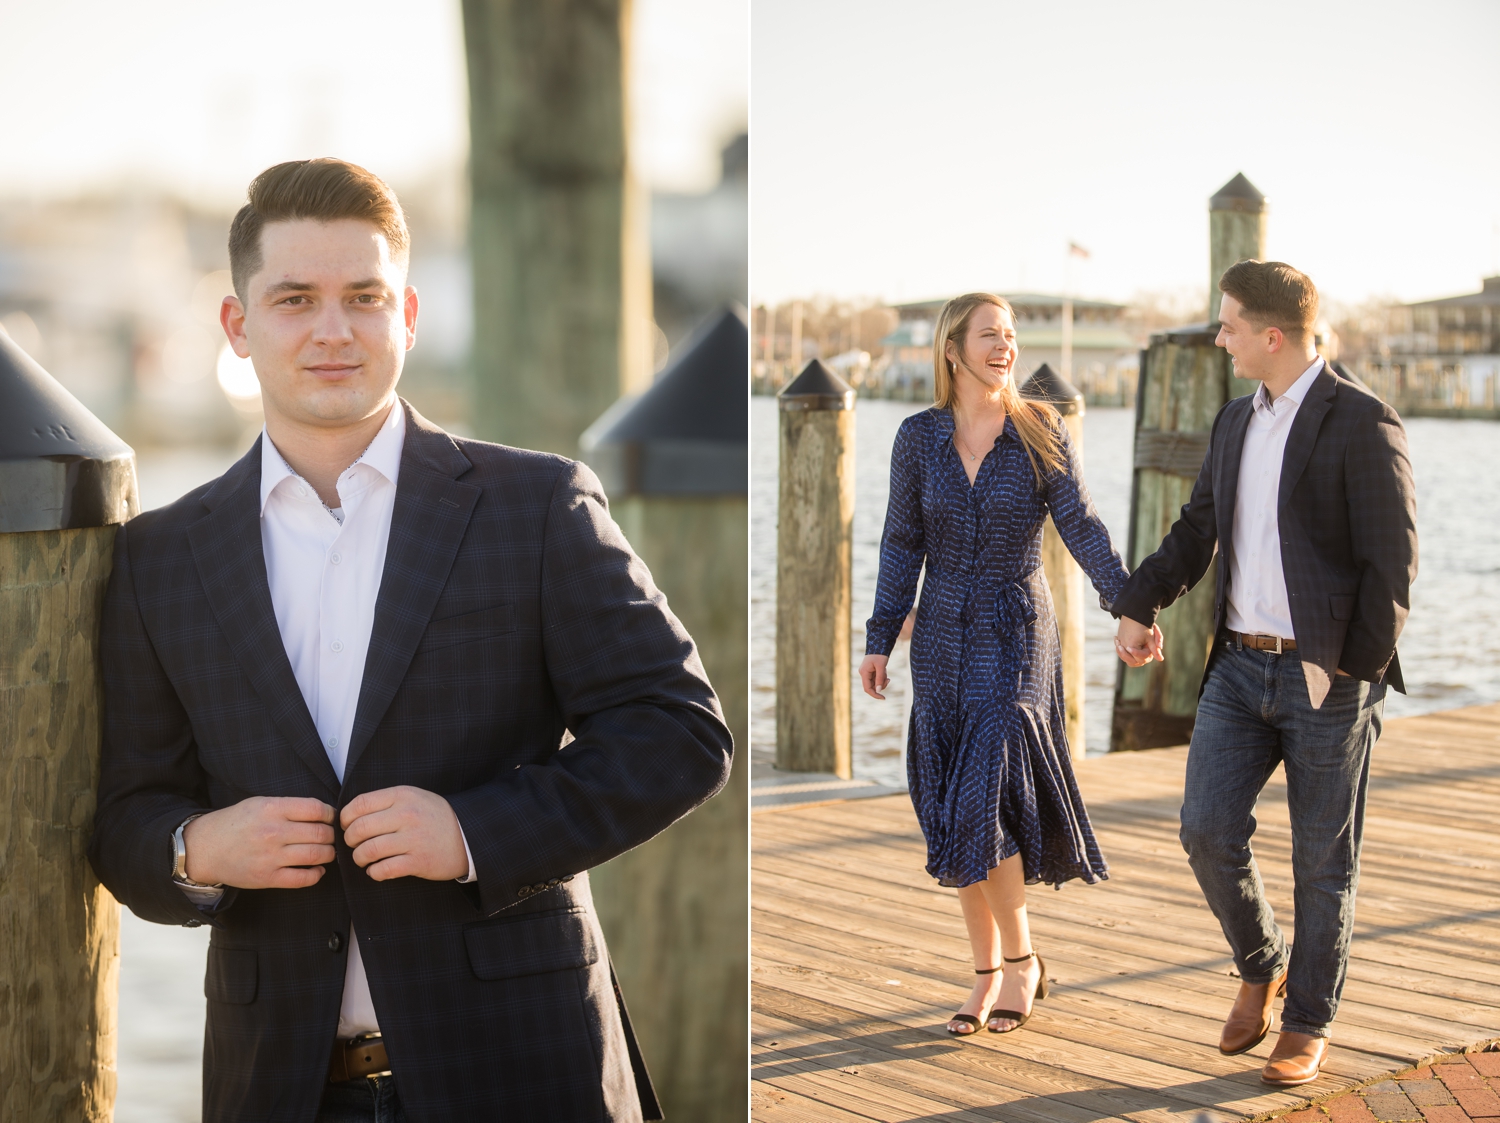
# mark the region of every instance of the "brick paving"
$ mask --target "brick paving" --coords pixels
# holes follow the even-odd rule
[[[1301,1107],[1275,1117],[1273,1123],[1379,1123],[1500,1123],[1500,1046],[1490,1045],[1487,1051],[1442,1057],[1430,1065],[1397,1073],[1384,1080]]]

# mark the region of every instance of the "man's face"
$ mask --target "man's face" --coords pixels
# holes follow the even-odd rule
[[[261,234],[262,268],[248,280],[244,300],[227,296],[221,309],[221,322],[237,355],[251,358],[262,388],[262,405],[268,417],[320,428],[337,428],[363,421],[388,405],[401,372],[405,352],[414,344],[417,309],[416,291],[405,285],[404,269],[392,260],[388,241],[372,223],[354,219],[329,221],[299,220],[267,223]]]
[[[1219,319],[1221,326],[1215,342],[1230,354],[1236,376],[1243,379],[1265,380],[1271,373],[1271,357],[1279,350],[1283,337],[1279,329],[1272,327],[1258,327],[1244,317],[1242,307],[1236,299],[1226,293],[1222,297]]]

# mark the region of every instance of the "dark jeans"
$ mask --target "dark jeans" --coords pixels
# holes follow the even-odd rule
[[[1187,766],[1181,838],[1197,880],[1230,945],[1243,982],[1262,984],[1289,970],[1281,1030],[1328,1037],[1344,984],[1353,922],[1370,757],[1381,728],[1385,687],[1337,675],[1320,709],[1311,708],[1299,657],[1250,650],[1219,638],[1215,643],[1210,672],[1198,707]],[[1257,826],[1253,813],[1258,796],[1279,762],[1285,766],[1291,830],[1296,940],[1291,954],[1268,905],[1249,841]]]
[[[326,1087],[315,1123],[407,1123],[407,1117],[400,1103],[393,1076],[362,1077]]]

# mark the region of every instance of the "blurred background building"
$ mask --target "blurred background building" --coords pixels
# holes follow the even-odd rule
[[[1375,308],[1344,329],[1341,340],[1343,358],[1375,392],[1407,416],[1500,417],[1497,385],[1500,381],[1500,275],[1483,278],[1481,291],[1452,297]]]

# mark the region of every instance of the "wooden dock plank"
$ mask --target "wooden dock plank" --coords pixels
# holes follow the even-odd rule
[[[1079,764],[1079,780],[1112,871],[1107,883],[1029,892],[1035,942],[1046,958],[1054,992],[1016,1034],[950,1038],[942,1027],[969,989],[973,965],[955,895],[926,877],[924,844],[907,799],[887,797],[758,812],[753,823],[754,1118],[772,1123],[807,1120],[951,1123],[1004,1120],[1020,1123],[1186,1123],[1205,1111],[1218,1120],[1259,1118],[1500,1034],[1500,851],[1492,809],[1500,803],[1500,705],[1390,721],[1373,762],[1355,942],[1330,1060],[1319,1082],[1287,1092],[1260,1084],[1257,1071],[1274,1037],[1245,1057],[1223,1058],[1213,1046],[1236,985],[1226,945],[1199,893],[1176,836],[1186,748],[1112,755]],[[1257,807],[1256,852],[1273,906],[1293,936],[1286,786],[1278,774]]]

